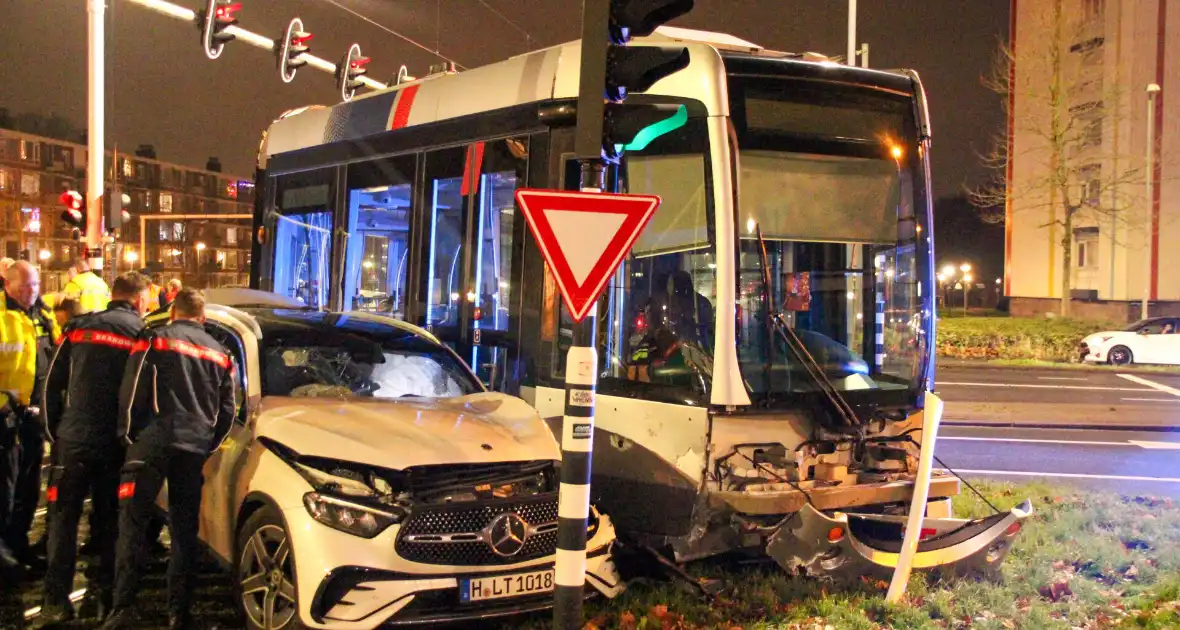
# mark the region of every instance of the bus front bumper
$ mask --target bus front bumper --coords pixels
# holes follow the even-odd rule
[[[907,517],[837,512],[824,513],[807,504],[768,539],[766,553],[787,571],[842,580],[854,580],[862,576],[889,577],[897,564]],[[943,569],[962,574],[985,573],[1001,564],[1025,521],[1034,511],[1028,500],[1009,511],[981,519],[923,518],[920,542],[913,563],[915,569]]]

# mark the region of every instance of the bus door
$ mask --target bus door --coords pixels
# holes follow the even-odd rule
[[[527,137],[473,143],[464,147],[426,153],[425,190],[424,253],[425,324],[434,334],[457,351],[486,385],[498,391],[511,390],[514,382],[509,370],[517,343],[513,325],[519,318],[512,305],[518,288],[513,270],[520,268],[520,243],[524,228],[514,204],[514,191],[525,184],[529,141]]]
[[[264,218],[268,255],[261,256],[260,287],[288,297],[294,298],[313,308],[324,308],[329,306],[330,279],[332,260],[333,227],[336,168],[327,168],[275,176],[275,196]]]

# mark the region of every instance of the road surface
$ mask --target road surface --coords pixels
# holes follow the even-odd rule
[[[1131,369],[1125,371],[997,367],[950,363],[938,365],[935,388],[947,403],[944,419],[948,424],[973,424],[994,426],[1091,427],[1167,430],[1180,431],[1180,374],[1149,372]]]
[[[936,454],[946,466],[970,479],[979,477],[1016,482],[1038,481],[1067,484],[1090,490],[1107,490],[1132,495],[1180,497],[1180,434],[1149,431],[1091,430],[948,426],[943,425],[936,444]]]

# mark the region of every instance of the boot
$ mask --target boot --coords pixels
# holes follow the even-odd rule
[[[138,618],[131,608],[115,608],[100,629],[102,630],[129,630],[137,625]]]
[[[44,628],[56,628],[71,621],[76,617],[72,606],[67,605],[46,605],[42,607],[41,611],[32,627],[37,629]]]

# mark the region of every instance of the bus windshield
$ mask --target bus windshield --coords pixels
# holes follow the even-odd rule
[[[754,397],[818,390],[818,385],[767,323],[772,308],[780,314],[838,390],[919,388],[925,368],[927,317],[922,289],[929,267],[924,229],[928,236],[925,171],[919,151],[912,97],[865,88],[786,79],[732,77],[731,98],[738,148],[739,313],[737,350],[743,378]],[[763,268],[763,244],[768,270]]]

